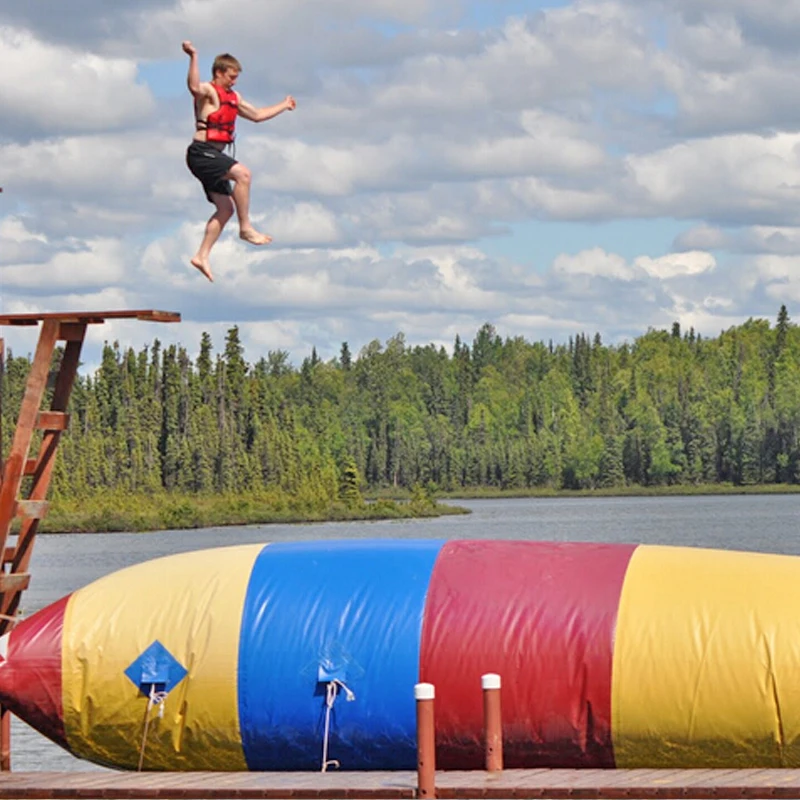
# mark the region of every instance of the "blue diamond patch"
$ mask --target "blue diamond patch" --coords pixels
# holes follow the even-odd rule
[[[140,690],[146,696],[150,696],[152,687],[157,692],[169,692],[187,675],[187,669],[156,639],[148,648],[130,664],[124,673]]]

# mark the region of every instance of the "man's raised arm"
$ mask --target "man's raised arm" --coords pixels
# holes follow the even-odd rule
[[[187,86],[190,92],[196,96],[202,91],[200,90],[201,84],[199,70],[197,50],[189,40],[182,42],[182,48],[185,53],[190,56],[190,60],[187,78]]]

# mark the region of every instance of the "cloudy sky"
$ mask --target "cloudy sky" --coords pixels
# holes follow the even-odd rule
[[[407,342],[451,345],[456,333],[468,342],[487,320],[503,335],[561,342],[581,331],[614,344],[677,321],[708,336],[753,316],[774,320],[781,302],[793,313],[800,292],[800,0],[209,0],[0,0],[0,187],[0,312],[156,308],[182,312],[181,326],[118,323],[92,328],[87,366],[104,338],[138,347],[156,337],[196,352],[202,330],[210,332],[219,350],[227,329],[238,324],[249,361],[283,348],[296,366],[315,348],[323,358],[404,332]],[[193,124],[182,39],[198,46],[204,78],[216,53],[230,51],[244,64],[237,90],[255,105],[270,105],[293,93],[298,109],[260,125],[240,120],[236,156],[253,171],[253,221],[275,239],[268,249],[241,244],[231,224],[213,253],[214,285],[189,265],[211,208],[183,161]],[[20,353],[33,350],[35,334],[2,328],[7,342]]]

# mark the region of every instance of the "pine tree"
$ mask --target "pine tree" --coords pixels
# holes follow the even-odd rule
[[[348,371],[350,370],[352,361],[351,355],[348,344],[345,340],[341,345],[340,356],[340,364],[343,370]]]
[[[341,478],[339,490],[339,498],[350,508],[355,508],[363,505],[364,501],[360,489],[360,476],[355,461],[352,457],[348,457],[345,462],[341,474]]]

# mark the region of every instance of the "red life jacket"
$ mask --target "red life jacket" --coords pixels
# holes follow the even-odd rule
[[[238,113],[238,98],[235,92],[226,90],[214,82],[210,83],[216,91],[220,102],[220,108],[209,114],[206,120],[197,120],[197,130],[206,130],[206,141],[213,142],[219,142],[228,144],[233,142],[235,137],[235,124]]]

